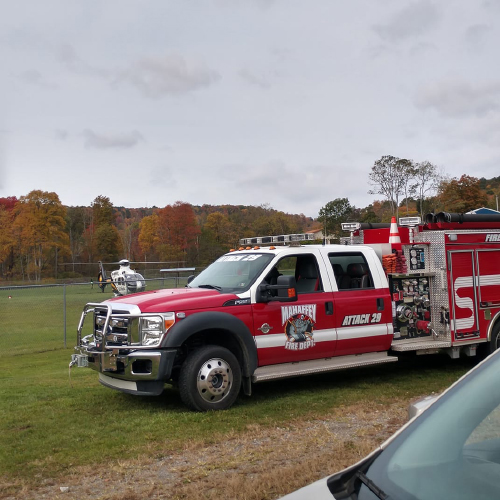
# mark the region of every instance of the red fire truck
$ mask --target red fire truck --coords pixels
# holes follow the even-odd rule
[[[500,217],[441,213],[428,215],[423,223],[417,218],[401,218],[399,224],[348,224],[344,227],[352,233],[339,245],[319,245],[249,246],[227,253],[189,282],[186,288],[145,292],[88,304],[84,308],[78,328],[76,351],[69,366],[87,366],[99,372],[99,381],[105,386],[135,395],[160,395],[166,383],[178,385],[182,401],[193,410],[225,409],[233,404],[241,390],[249,396],[255,382],[397,361],[403,351],[429,353],[444,350],[452,357],[491,352],[498,347],[500,339]],[[272,241],[272,237],[262,237],[260,241]]]

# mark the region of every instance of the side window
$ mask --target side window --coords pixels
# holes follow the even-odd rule
[[[294,275],[296,279],[296,289],[298,294],[305,293],[310,293],[323,290],[321,279],[316,258],[313,254],[303,254],[305,255],[288,256],[280,260],[277,265],[278,273],[284,275]]]
[[[373,281],[369,267],[363,254],[358,252],[344,252],[340,253],[329,253],[329,259],[333,269],[338,289],[341,290],[347,290],[373,288]]]

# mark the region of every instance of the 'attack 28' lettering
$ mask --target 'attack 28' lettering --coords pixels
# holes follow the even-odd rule
[[[378,313],[369,313],[345,316],[342,323],[342,326],[349,326],[362,325],[376,323],[380,323],[382,315],[379,311]]]

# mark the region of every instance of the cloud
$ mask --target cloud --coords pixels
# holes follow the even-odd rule
[[[251,204],[270,203],[272,207],[281,206],[288,206],[291,213],[306,211],[306,207],[312,212],[320,207],[318,199],[326,199],[332,195],[331,186],[325,179],[330,179],[335,176],[335,168],[323,165],[311,165],[303,166],[291,165],[282,160],[270,160],[257,165],[226,165],[217,169],[216,176],[220,183],[225,184],[223,189],[231,203]],[[357,184],[359,179],[355,179],[352,184]]]
[[[72,45],[66,44],[59,47],[58,58],[68,71],[81,75],[102,78],[115,87],[118,83],[127,83],[139,90],[146,98],[159,99],[165,96],[188,93],[207,87],[218,81],[220,77],[219,73],[209,68],[203,63],[194,59],[188,61],[183,55],[173,53],[164,55],[160,57],[142,57],[124,67],[118,68],[104,68],[88,63],[80,56]]]
[[[18,75],[19,80],[26,84],[48,89],[53,89],[57,87],[54,84],[47,82],[40,72],[37,70],[32,69],[30,70],[26,70]]]
[[[409,53],[411,57],[417,56],[415,57],[425,56],[429,54],[435,53],[439,50],[438,49],[435,44],[423,42],[415,45],[409,49]]]
[[[440,18],[440,14],[438,10],[431,2],[424,0],[420,0],[409,5],[393,16],[386,24],[373,26],[373,30],[385,41],[396,42],[422,35],[430,31],[437,25]]]
[[[476,24],[468,28],[465,33],[465,39],[466,45],[470,48],[474,50],[481,49],[486,43],[488,34],[492,31],[491,27],[484,24]]]
[[[70,71],[80,75],[104,77],[105,78],[111,78],[112,74],[107,70],[89,64],[78,55],[74,47],[70,44],[64,44],[60,46],[57,55],[60,62]]]
[[[238,73],[239,76],[246,81],[246,82],[264,89],[267,89],[271,87],[270,83],[265,77],[256,75],[247,70],[240,70]]]
[[[55,130],[55,136],[58,140],[62,141],[66,141],[68,139],[69,135],[68,131],[60,129],[56,129],[58,130]]]
[[[271,7],[275,4],[277,0],[253,0],[250,2],[247,0],[215,0],[215,4],[221,7],[226,8],[230,7],[232,8],[236,8],[243,4],[246,7],[252,4],[262,9],[267,9]]]
[[[82,132],[85,139],[85,148],[92,149],[92,148],[99,149],[128,149],[136,146],[139,142],[144,141],[143,137],[138,131],[134,131],[127,133],[112,135],[98,134],[91,130],[87,129]]]
[[[455,118],[474,116],[484,116],[490,113],[497,112],[500,108],[500,82],[486,83],[478,83],[474,85],[466,81],[454,80],[436,82],[420,87],[417,92],[415,99],[416,106],[422,109],[435,109],[441,116]]]
[[[174,170],[168,166],[155,166],[149,171],[148,175],[149,181],[149,185],[153,188],[168,188],[167,192],[168,191],[173,191],[178,187],[178,183],[174,174]]]
[[[491,9],[493,10],[500,9],[500,0],[485,0],[482,2],[482,6],[487,9]]]
[[[183,56],[176,54],[169,54],[162,57],[144,57],[133,63],[130,67],[119,72],[118,81],[124,81],[135,87],[145,96],[152,99],[158,99],[168,95],[189,93],[209,86],[216,82],[220,79],[220,75],[202,63],[193,61],[187,61]]]

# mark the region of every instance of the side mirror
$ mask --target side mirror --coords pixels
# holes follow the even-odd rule
[[[261,303],[265,303],[273,301],[286,302],[290,302],[297,301],[296,282],[295,277],[290,275],[282,275],[277,278],[277,284],[275,285],[262,284],[258,287],[257,294],[257,302]],[[276,295],[271,292],[277,291]]]
[[[193,281],[193,280],[195,277],[195,275],[190,275],[187,279],[187,284],[188,284]]]

